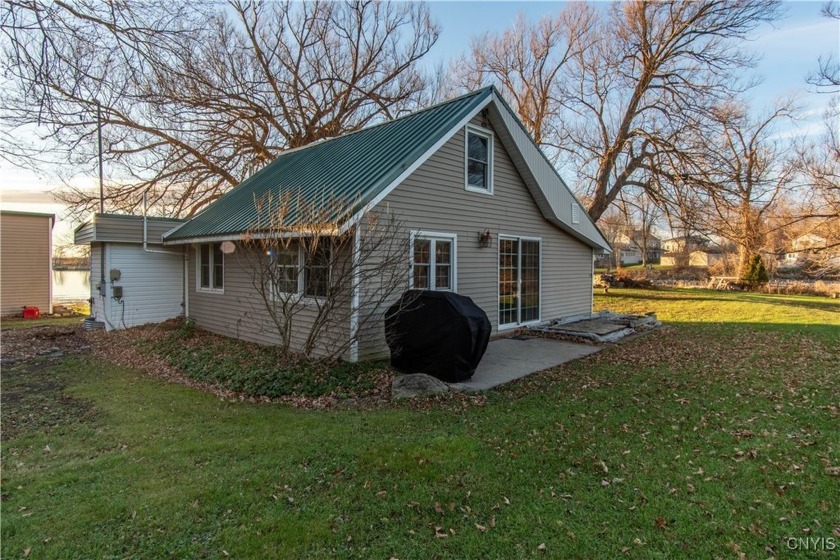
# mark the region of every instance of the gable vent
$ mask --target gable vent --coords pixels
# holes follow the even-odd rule
[[[572,224],[580,224],[580,206],[576,203],[571,203],[571,218]]]

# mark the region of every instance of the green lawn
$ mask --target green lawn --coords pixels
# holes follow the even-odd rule
[[[447,558],[724,558],[811,557],[816,553],[788,550],[787,537],[821,537],[840,542],[840,480],[832,467],[840,467],[840,302],[824,299],[681,290],[643,291],[615,289],[596,299],[596,307],[622,311],[656,311],[669,328],[527,379],[477,400],[458,397],[361,409],[350,407],[327,411],[303,411],[280,405],[230,402],[87,357],[21,365],[3,370],[3,445],[2,556],[41,558]]]

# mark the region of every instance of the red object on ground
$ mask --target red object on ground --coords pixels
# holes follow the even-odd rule
[[[40,314],[39,308],[36,306],[25,306],[23,310],[23,319],[35,319],[39,318]]]

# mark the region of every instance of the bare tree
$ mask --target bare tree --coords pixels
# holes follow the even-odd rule
[[[568,100],[569,115],[578,116],[566,120],[561,143],[582,173],[581,178],[592,201],[587,211],[597,221],[625,187],[651,188],[659,183],[650,180],[663,157],[684,158],[682,143],[685,133],[696,130],[706,117],[710,108],[747,85],[739,82],[736,74],[754,63],[753,57],[742,48],[741,41],[761,24],[779,18],[778,2],[759,0],[710,0],[687,2],[673,0],[660,2],[629,1],[611,6],[607,17],[598,20],[591,30],[595,37],[591,47],[577,53],[570,67],[572,71],[566,78],[573,84],[572,97]]]
[[[630,243],[640,251],[643,266],[647,266],[654,253],[657,253],[660,246],[653,232],[661,217],[661,210],[655,201],[651,199],[646,190],[640,189],[635,192],[629,189],[620,196],[620,206],[624,207],[628,223],[628,236]]]
[[[769,219],[771,212],[782,196],[793,191],[796,186],[796,170],[789,156],[791,149],[790,141],[778,136],[778,126],[793,119],[791,104],[782,104],[765,116],[757,118],[749,116],[747,106],[733,102],[722,106],[713,113],[712,128],[695,138],[694,161],[697,165],[692,185],[701,200],[705,202],[706,212],[695,217],[707,229],[737,245],[739,250],[739,275],[754,256],[762,253],[769,233],[778,225]]]
[[[621,249],[624,244],[622,242],[623,236],[629,233],[630,229],[628,225],[628,216],[626,212],[626,207],[616,204],[607,210],[599,223],[599,228],[607,241],[614,250],[607,260],[608,268],[616,267],[620,267],[622,263]]]
[[[344,231],[340,225],[349,213],[341,202],[314,205],[303,203],[299,197],[290,194],[275,196],[269,194],[255,201],[259,218],[247,235],[238,254],[239,261],[248,272],[257,297],[252,310],[270,319],[256,328],[266,328],[284,352],[310,358],[338,359],[344,357],[351,346],[360,342],[372,330],[381,329],[381,320],[387,306],[396,301],[408,287],[410,239],[396,213],[370,211],[354,228]]]
[[[108,207],[133,210],[146,190],[161,214],[190,216],[283,151],[360,128],[417,107],[426,80],[418,63],[438,38],[438,30],[424,4],[372,2],[264,2],[236,0],[229,6],[159,0],[58,1],[16,0],[3,4],[0,28],[5,37],[3,69],[9,81],[2,94],[7,159],[33,167],[70,162],[73,169],[94,169],[98,105],[100,108],[109,180]],[[91,208],[97,199],[89,193],[76,189],[64,194],[65,201],[82,211]],[[21,131],[30,131],[35,126],[39,139],[28,144],[19,141]]]
[[[836,53],[831,53],[826,56],[820,56],[818,70],[808,76],[808,83],[817,87],[819,91],[830,93],[836,93],[840,92],[840,60],[838,60]],[[823,16],[835,20],[840,20],[840,4],[832,0],[824,4],[821,11]]]
[[[800,169],[805,179],[810,195],[802,215],[813,218],[832,219],[840,217],[840,100],[835,100],[830,106],[825,115],[825,128],[823,133],[814,141],[800,143],[797,150]]]
[[[555,16],[547,15],[535,23],[528,22],[521,12],[510,28],[500,33],[486,33],[471,40],[470,54],[452,62],[454,80],[461,89],[472,90],[492,84],[496,86],[508,101],[537,144],[558,155],[562,112],[566,94],[564,90],[565,67],[571,59],[589,46],[589,29],[595,17],[595,11],[582,4],[572,4]]]

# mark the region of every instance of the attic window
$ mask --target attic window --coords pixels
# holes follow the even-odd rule
[[[465,190],[487,194],[493,194],[492,170],[493,136],[489,131],[475,127],[467,127],[466,131],[465,168]]]
[[[571,220],[573,224],[580,224],[580,206],[576,203],[571,203]]]

